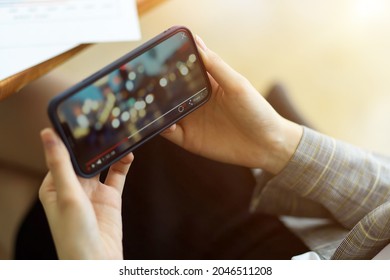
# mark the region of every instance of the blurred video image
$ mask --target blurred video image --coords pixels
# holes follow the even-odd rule
[[[188,108],[187,104],[193,105],[193,100],[200,101],[207,96],[206,82],[192,43],[185,32],[179,32],[103,77],[81,90],[62,102],[58,108],[58,114],[63,128],[72,138],[72,148],[81,167],[88,171],[96,167],[105,161],[109,161],[142,139],[154,133],[157,128],[169,123],[184,112],[177,107]]]

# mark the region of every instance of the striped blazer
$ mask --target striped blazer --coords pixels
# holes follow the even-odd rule
[[[334,139],[304,127],[302,138],[294,154],[287,165],[281,172],[264,183],[257,186],[252,200],[252,209],[272,214],[311,217],[325,217],[335,219],[340,225],[348,230],[344,239],[336,245],[331,255],[322,257],[334,259],[371,259],[390,242],[390,159],[383,157]]]

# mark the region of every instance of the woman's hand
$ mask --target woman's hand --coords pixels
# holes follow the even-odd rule
[[[198,48],[207,70],[212,86],[212,94],[209,102],[166,131],[162,135],[173,142],[194,153],[219,161],[251,167],[262,168],[274,174],[278,173],[286,164],[293,154],[302,136],[302,128],[295,124],[281,117],[266,101],[249,82],[249,81],[230,67],[216,54],[207,48],[200,38],[196,37]]]
[[[99,181],[99,176],[89,179],[77,177],[73,169],[68,152],[59,137],[50,129],[46,129],[41,132],[41,137],[44,147],[46,160],[49,171],[42,184],[39,192],[39,196],[45,210],[59,258],[64,259],[123,259],[122,234],[121,197],[126,176],[134,156],[130,154],[111,166],[104,184]]]

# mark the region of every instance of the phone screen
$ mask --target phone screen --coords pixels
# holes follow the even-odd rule
[[[207,101],[210,93],[210,88],[208,79],[191,34],[187,29],[179,28],[164,36],[155,42],[147,44],[144,51],[140,50],[134,55],[129,55],[125,60],[115,67],[110,67],[109,71],[103,69],[104,74],[95,79],[89,79],[70,92],[65,93],[65,97],[59,97],[55,103],[54,118],[61,135],[71,153],[72,159],[78,173],[85,176],[92,176],[140,144],[158,133]]]

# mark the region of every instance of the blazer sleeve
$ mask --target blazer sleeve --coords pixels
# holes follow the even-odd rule
[[[323,217],[332,216],[345,227],[350,229],[369,213],[390,198],[390,160],[385,157],[379,156],[364,150],[314,131],[304,126],[302,138],[296,151],[287,165],[281,172],[264,183],[258,185],[252,201],[252,210],[255,209],[271,213]]]

